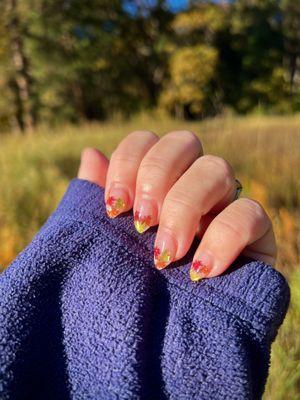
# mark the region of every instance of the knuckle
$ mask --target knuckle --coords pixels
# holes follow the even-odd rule
[[[117,148],[111,155],[111,161],[116,164],[131,164],[135,162],[137,158],[137,157],[134,153],[124,152]]]
[[[198,165],[201,169],[203,167],[203,163],[206,165],[212,165],[213,168],[217,170],[221,180],[222,184],[229,188],[227,190],[231,189],[234,184],[234,172],[232,167],[228,161],[218,156],[208,154],[201,157],[197,160],[198,164]]]
[[[243,229],[243,227],[238,224],[234,224],[226,219],[224,218],[220,218],[215,220],[215,224],[217,224],[217,228],[222,232],[226,232],[226,236],[228,234],[237,238],[238,241],[247,242],[246,232],[247,231]]]
[[[198,159],[201,160],[203,162],[212,164],[216,166],[222,171],[224,171],[229,174],[230,173],[232,173],[232,168],[228,161],[221,157],[213,155],[207,154],[208,155],[204,155],[200,158]]]
[[[144,180],[148,180],[152,181],[156,180],[156,179],[166,175],[167,168],[166,161],[163,157],[152,155],[151,156],[145,157],[142,161],[140,165],[138,173],[139,179]]]
[[[166,161],[164,157],[163,156],[155,155],[154,154],[152,155],[146,156],[142,161],[140,165],[140,168],[148,170],[157,169],[161,170],[161,169],[165,170],[166,166]]]
[[[155,143],[158,139],[157,135],[150,131],[146,131],[138,130],[132,132],[128,135],[122,140],[111,154],[111,161],[119,163],[134,163],[141,158],[141,144],[144,143],[151,142]]]
[[[252,213],[256,219],[262,220],[269,219],[262,205],[256,200],[248,198],[240,198],[239,201],[243,203],[244,207],[245,207],[249,210],[248,211]]]
[[[118,145],[115,151],[120,151],[129,152],[135,149],[139,143],[143,142],[152,141],[157,141],[158,138],[156,134],[150,131],[144,130],[135,130],[137,131],[133,131],[126,136]]]
[[[130,140],[142,137],[145,138],[154,138],[156,139],[158,137],[154,132],[146,130],[135,130],[131,132],[130,132],[124,140]]]
[[[195,215],[200,216],[200,207],[198,208],[195,204],[193,200],[187,195],[187,192],[184,192],[179,189],[171,189],[167,195],[166,196],[164,203],[166,209],[170,209],[170,207],[175,208],[181,208],[186,209],[187,213]]]
[[[194,145],[199,147],[202,148],[202,145],[200,140],[198,136],[193,132],[189,130],[174,130],[176,131],[172,131],[166,134],[167,137],[172,137],[172,139],[178,139],[183,140],[188,143],[194,144]]]

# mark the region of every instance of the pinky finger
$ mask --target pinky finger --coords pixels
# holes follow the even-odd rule
[[[81,154],[81,161],[78,173],[78,179],[84,179],[97,184],[102,187],[105,187],[106,178],[109,162],[103,153],[93,148],[85,148]]]
[[[233,202],[214,218],[208,227],[203,236],[195,255],[190,271],[190,277],[192,281],[197,281],[204,278],[217,276],[224,272],[241,253],[257,260],[263,261],[274,266],[276,259],[276,244],[272,224],[268,216],[260,204],[252,199],[245,198],[241,198]]]

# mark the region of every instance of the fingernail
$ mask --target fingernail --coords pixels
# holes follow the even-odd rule
[[[120,214],[125,210],[127,202],[128,202],[128,195],[125,189],[121,188],[112,188],[109,193],[109,196],[106,202],[106,209],[107,213],[110,218],[114,218]]]
[[[190,279],[193,281],[198,281],[202,279],[207,277],[211,271],[212,270],[213,260],[211,255],[207,253],[202,253],[201,255],[197,257],[198,258],[194,260],[190,269]]]
[[[134,218],[134,224],[136,229],[138,233],[142,234],[143,233],[148,229],[149,229],[156,219],[156,216],[157,212],[154,205],[152,201],[145,199],[140,199],[135,207]]]
[[[154,250],[154,263],[156,268],[159,269],[163,269],[173,261],[175,257],[177,246],[172,236],[165,232],[160,232],[158,237],[156,239]]]

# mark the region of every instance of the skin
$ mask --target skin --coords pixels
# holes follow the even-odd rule
[[[151,226],[158,226],[154,249],[154,264],[159,269],[165,268],[173,261],[181,259],[188,251],[196,234],[201,240],[194,256],[190,272],[190,276],[193,281],[221,275],[240,254],[248,256],[274,266],[276,262],[277,250],[273,227],[270,219],[260,203],[253,199],[242,197],[235,199],[236,189],[235,175],[232,166],[224,159],[214,155],[204,154],[202,144],[195,134],[189,131],[173,131],[159,139],[157,135],[149,131],[134,131],[120,142],[109,160],[98,150],[88,147],[82,152],[78,178],[93,182],[105,188],[105,199],[109,218],[114,218],[123,212],[133,209],[134,221],[137,231],[142,234]]]

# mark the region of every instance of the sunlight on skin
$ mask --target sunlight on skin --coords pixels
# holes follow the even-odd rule
[[[194,256],[189,277],[194,281],[219,275],[224,272],[241,253],[251,254],[253,258],[274,265],[277,251],[271,220],[258,202],[248,198],[241,198],[234,201],[236,192],[235,174],[229,163],[220,157],[203,154],[203,148],[197,136],[189,131],[174,131],[167,134],[160,139],[150,131],[135,131],[123,139],[116,148],[110,161],[99,151],[89,148],[83,151],[78,177],[89,180],[105,187],[105,198],[108,216],[114,218],[133,207],[135,228],[141,234],[151,226],[155,226],[159,224],[154,247],[154,264],[159,269],[165,268],[171,263],[185,256],[190,247],[204,216],[214,214],[206,230],[201,232],[203,236]]]

